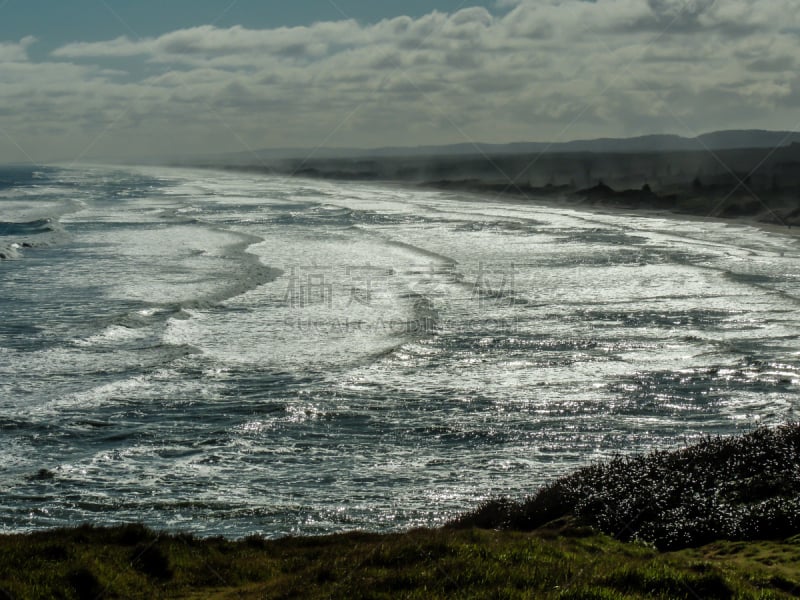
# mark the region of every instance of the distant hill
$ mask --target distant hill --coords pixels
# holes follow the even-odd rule
[[[728,130],[708,133],[692,138],[666,134],[641,136],[629,138],[606,138],[549,143],[543,142],[521,142],[504,144],[470,143],[408,147],[352,148],[289,148],[267,149],[213,156],[206,159],[232,164],[251,163],[256,160],[271,160],[313,157],[319,159],[367,157],[371,158],[476,155],[497,155],[543,153],[636,153],[742,149],[747,148],[769,148],[787,146],[794,142],[800,143],[800,133],[783,131],[749,130]]]

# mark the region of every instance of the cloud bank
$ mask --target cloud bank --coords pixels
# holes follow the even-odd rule
[[[32,38],[0,42],[0,161],[107,156],[132,157],[199,152],[244,151],[250,148],[329,145],[370,146],[481,141],[554,140],[660,132],[692,134],[720,128],[756,127],[786,129],[800,125],[800,17],[792,0],[502,0],[507,11],[497,16],[482,8],[467,8],[451,15],[435,12],[417,19],[399,17],[368,25],[349,20],[266,30],[205,26],[173,31],[155,38],[122,37],[99,42],[77,41],[52,50],[43,58],[31,59],[31,49],[42,43]]]

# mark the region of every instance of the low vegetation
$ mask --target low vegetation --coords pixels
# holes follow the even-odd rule
[[[558,518],[572,516],[580,524],[594,527],[623,541],[638,540],[652,544],[663,551],[702,545],[717,540],[783,539],[800,533],[800,424],[791,424],[772,429],[762,428],[743,436],[711,439],[679,451],[654,453],[642,456],[623,457],[581,469],[548,485],[527,500],[517,502],[501,499],[489,501],[476,511],[459,519],[453,526],[509,529],[530,531]]]

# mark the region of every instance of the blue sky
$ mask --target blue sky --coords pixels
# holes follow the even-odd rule
[[[690,136],[709,131],[735,128],[800,129],[800,15],[795,0],[455,0],[389,2],[346,0],[258,2],[254,0],[68,0],[0,0],[0,162],[179,156],[271,148],[332,146],[369,147],[480,142],[550,141],[669,132]]]
[[[494,1],[454,0],[389,0],[298,0],[92,0],[9,0],[0,10],[0,40],[17,40],[26,35],[32,35],[40,40],[42,48],[50,48],[76,41],[97,41],[122,36],[157,36],[173,30],[214,23],[221,27],[240,25],[255,29],[274,28],[284,26],[310,25],[320,21],[332,21],[351,18],[364,23],[371,23],[387,18],[403,15],[419,17],[432,11],[453,12],[467,6],[484,6],[496,12],[501,12]]]

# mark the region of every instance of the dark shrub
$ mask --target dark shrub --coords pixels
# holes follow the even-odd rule
[[[133,551],[131,565],[138,571],[154,579],[161,580],[167,580],[171,579],[173,574],[170,566],[168,557],[157,545],[138,545]]]
[[[68,583],[80,600],[94,600],[102,595],[103,589],[96,577],[91,571],[85,568],[81,568],[70,572],[67,576]]]
[[[155,533],[143,525],[139,524],[126,524],[110,532],[117,544],[125,546],[132,546],[153,540],[157,537]]]
[[[773,429],[762,428],[743,436],[708,439],[696,445],[673,452],[655,452],[645,456],[617,457],[605,463],[586,467],[547,486],[522,503],[502,499],[490,501],[453,523],[454,527],[507,528],[530,531],[556,519],[572,516],[578,523],[595,527],[622,540],[638,539],[652,543],[662,549],[676,549],[704,544],[719,539],[782,539],[800,533],[800,424],[791,424]]]

